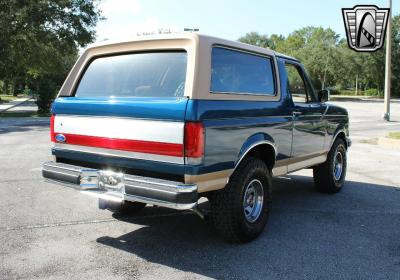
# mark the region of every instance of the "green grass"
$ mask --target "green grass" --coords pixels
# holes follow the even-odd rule
[[[363,91],[364,90],[358,90],[357,92],[357,96],[355,93],[355,89],[353,90],[331,90],[331,95],[338,96],[355,96],[366,97],[383,98],[382,93],[379,94],[377,90],[375,89],[371,89]]]
[[[7,112],[3,113],[0,113],[0,118],[7,117],[50,117],[51,115],[51,113],[43,114],[39,114],[36,112]]]
[[[400,132],[390,132],[389,134],[389,138],[398,139],[400,140]]]
[[[0,104],[7,103],[14,100],[19,98],[18,96],[8,95],[0,95]]]

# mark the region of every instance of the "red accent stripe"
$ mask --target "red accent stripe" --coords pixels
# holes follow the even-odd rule
[[[183,157],[183,144],[168,143],[136,140],[131,140],[110,138],[91,136],[80,135],[74,134],[68,134],[62,133],[66,138],[65,144],[68,144],[86,146],[113,149],[127,151],[145,153],[179,157]],[[53,137],[54,137],[59,133],[55,132]],[[54,138],[51,141],[57,142]]]

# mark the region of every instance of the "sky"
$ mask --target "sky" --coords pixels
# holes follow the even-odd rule
[[[97,42],[108,40],[128,40],[133,38],[139,33],[150,33],[162,29],[168,29],[174,32],[181,32],[185,28],[198,28],[200,33],[232,40],[236,40],[248,32],[255,31],[261,34],[281,34],[286,36],[295,30],[308,26],[321,26],[325,28],[329,27],[345,38],[345,31],[342,17],[341,8],[351,8],[355,5],[364,4],[374,4],[381,8],[388,7],[389,0],[367,0],[363,1],[355,0],[261,0],[167,0],[102,0],[99,5],[106,19],[98,23],[96,28],[97,34]],[[400,14],[400,0],[393,0],[392,15]]]

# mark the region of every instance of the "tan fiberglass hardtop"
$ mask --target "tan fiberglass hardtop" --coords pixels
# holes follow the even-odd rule
[[[59,96],[71,96],[79,78],[87,65],[93,58],[106,55],[159,50],[185,50],[188,55],[186,83],[185,86],[184,96],[194,99],[227,100],[265,100],[275,101],[280,99],[279,77],[276,77],[277,81],[277,95],[273,96],[254,96],[256,95],[240,96],[221,93],[217,95],[210,93],[210,88],[211,50],[213,46],[221,46],[246,51],[264,56],[275,57],[275,52],[269,49],[254,46],[235,41],[231,41],[209,36],[202,35],[194,33],[180,33],[178,34],[172,34],[153,36],[144,36],[128,42],[109,42],[93,45],[85,50],[74,66],[59,92]],[[275,69],[277,69],[276,61],[274,58]]]

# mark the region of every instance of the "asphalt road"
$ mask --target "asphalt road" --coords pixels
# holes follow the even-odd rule
[[[96,199],[82,195],[71,189],[42,182],[40,170],[41,163],[49,158],[48,119],[0,119],[0,279],[24,278],[73,279],[184,279],[208,278],[237,279],[400,279],[400,163],[400,150],[393,150],[364,141],[383,135],[392,130],[400,130],[400,122],[385,123],[381,121],[380,104],[371,103],[335,102],[348,108],[352,119],[351,125],[354,142],[349,154],[349,167],[346,185],[341,193],[334,195],[319,194],[314,190],[310,171],[306,170],[274,180],[273,207],[267,229],[255,242],[242,245],[231,245],[220,240],[210,225],[189,212],[180,212],[148,206],[140,215],[128,217],[113,217],[110,212],[98,210]],[[400,121],[400,103],[392,108],[397,112],[393,116],[394,120]]]

